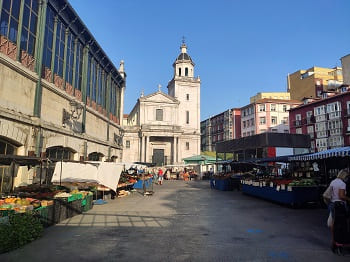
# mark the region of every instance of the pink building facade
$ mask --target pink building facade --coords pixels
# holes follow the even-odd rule
[[[267,132],[285,133],[289,133],[289,110],[301,104],[300,101],[293,100],[289,100],[271,99],[265,98],[257,101],[246,106],[241,108],[241,131],[242,137],[250,136]]]
[[[290,120],[290,132],[297,134],[308,134],[311,139],[311,152],[318,152],[337,147],[350,146],[350,94],[348,86],[341,86],[337,92],[326,92],[322,93],[322,98],[316,100],[308,98],[304,99],[304,104],[290,110],[289,118]]]

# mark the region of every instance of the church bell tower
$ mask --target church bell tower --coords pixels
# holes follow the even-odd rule
[[[195,65],[191,58],[187,52],[187,45],[183,39],[180,49],[181,51],[173,64],[174,71],[172,80],[169,81],[168,86],[168,94],[176,98],[180,102],[178,115],[179,123],[183,129],[185,134],[194,136],[188,139],[193,139],[190,145],[190,151],[194,153],[189,155],[200,155],[200,78],[194,76],[194,69]],[[198,145],[197,141],[198,138]]]

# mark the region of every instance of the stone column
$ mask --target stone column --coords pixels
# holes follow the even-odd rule
[[[145,136],[141,135],[140,140],[140,162],[143,162],[144,154],[144,137]]]
[[[177,137],[174,136],[173,141],[173,164],[177,163]]]
[[[145,153],[145,162],[149,162],[149,136],[146,137]]]

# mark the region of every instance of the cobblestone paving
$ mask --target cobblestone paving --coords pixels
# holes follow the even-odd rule
[[[145,197],[136,192],[126,197],[108,201],[105,205],[96,206],[90,211],[67,220],[55,226],[46,229],[43,237],[18,250],[0,256],[0,261],[103,261],[260,261],[349,261],[349,256],[343,257],[332,254],[329,247],[329,233],[326,225],[327,213],[326,209],[312,208],[294,209],[247,196],[238,191],[226,192],[211,190],[208,181],[165,181],[163,186],[154,186],[155,195]]]

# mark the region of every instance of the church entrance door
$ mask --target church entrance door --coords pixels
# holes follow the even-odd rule
[[[164,165],[164,149],[153,149],[153,151],[152,162],[156,164],[156,166],[160,166]]]

